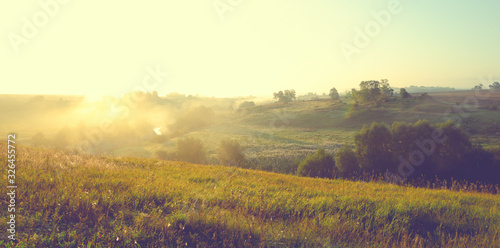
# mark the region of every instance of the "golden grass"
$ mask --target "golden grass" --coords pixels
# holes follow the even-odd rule
[[[173,247],[179,246],[200,247],[427,247],[500,247],[500,196],[481,193],[402,187],[380,182],[371,183],[307,178],[228,167],[199,165],[150,159],[97,157],[62,151],[20,147],[17,152],[18,200],[17,204],[19,241],[17,247]],[[0,161],[6,165],[6,145],[1,143],[2,155]],[[6,209],[7,195],[1,194],[2,209]],[[0,186],[5,189],[7,179],[4,173]],[[0,219],[4,224],[7,220],[5,212]]]

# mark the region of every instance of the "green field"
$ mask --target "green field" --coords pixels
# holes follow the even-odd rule
[[[121,120],[108,103],[86,103],[80,97],[0,95],[0,106],[8,117],[0,125],[0,132],[16,132],[18,199],[16,203],[17,213],[18,247],[348,247],[500,247],[500,199],[498,194],[487,194],[483,192],[500,192],[499,186],[489,185],[491,190],[481,190],[484,185],[448,183],[447,187],[436,186],[421,188],[388,184],[383,178],[360,181],[318,179],[295,176],[299,162],[322,147],[331,155],[344,144],[353,145],[353,137],[364,126],[376,121],[390,124],[395,121],[415,122],[423,118],[434,124],[454,119],[470,137],[471,141],[486,147],[500,147],[500,90],[472,105],[466,99],[475,97],[472,91],[429,94],[430,98],[391,99],[380,106],[372,104],[354,104],[353,98],[341,98],[342,102],[325,99],[284,103],[257,102],[256,106],[240,109],[237,104],[247,99],[226,99],[187,97],[159,98],[124,106],[129,110]],[[177,141],[190,137],[201,139],[206,157],[205,166],[156,158],[158,151],[176,153]],[[244,149],[245,162],[239,168],[222,166],[217,152],[222,140],[237,140]],[[205,106],[215,114],[212,121],[178,132],[171,127],[198,106]],[[77,150],[71,145],[99,138],[98,149],[88,153]],[[7,147],[3,141],[1,162],[7,164]],[[101,132],[102,121],[110,121],[112,125],[107,132]],[[3,194],[1,208],[6,209],[9,203],[7,194]],[[36,143],[35,135],[42,133],[45,143]],[[4,173],[0,187],[6,189],[7,177]],[[160,136],[152,132],[156,127],[163,131]],[[0,221],[7,223],[7,215],[0,215]],[[180,126],[193,124],[187,121]]]
[[[54,150],[37,149],[23,146],[17,148],[17,164],[18,190],[17,213],[18,247],[221,247],[225,246],[250,247],[500,247],[500,196],[467,191],[463,189],[451,190],[435,190],[397,186],[381,182],[358,182],[307,178],[228,167],[190,164],[181,162],[170,162],[153,159],[99,157]],[[2,164],[6,163],[6,144],[2,142]],[[2,209],[8,204],[7,194],[2,194]],[[0,187],[6,188],[7,178],[3,176]],[[8,218],[2,214],[0,221],[5,224]]]

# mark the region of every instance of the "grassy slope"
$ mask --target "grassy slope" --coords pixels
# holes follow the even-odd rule
[[[226,246],[288,246],[409,247],[439,246],[448,247],[500,247],[500,195],[409,188],[380,183],[368,183],[306,178],[218,166],[197,165],[148,159],[95,157],[64,152],[20,147],[17,152],[18,198],[17,206],[19,239],[25,244],[35,247],[54,247],[60,244],[69,248],[91,243],[93,247],[140,247],[195,245],[219,247]],[[6,144],[1,143],[1,163],[6,164]],[[6,209],[7,199],[6,194],[1,194],[2,209]],[[0,186],[5,189],[6,177],[4,172]],[[0,218],[2,224],[7,221],[4,213]]]

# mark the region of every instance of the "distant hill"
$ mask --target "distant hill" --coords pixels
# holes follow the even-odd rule
[[[437,92],[446,92],[453,91],[457,90],[454,88],[448,87],[444,87],[424,86],[412,86],[414,85],[407,87],[401,87],[401,88],[405,88],[408,93],[421,93],[428,92],[426,93]],[[391,88],[393,88],[395,92],[399,92],[400,88],[394,87]]]

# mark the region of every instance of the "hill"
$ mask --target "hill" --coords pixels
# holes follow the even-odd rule
[[[380,182],[370,183],[307,178],[228,167],[190,164],[152,159],[100,157],[55,150],[38,149],[20,146],[17,151],[18,198],[16,203],[18,247],[157,247],[161,246],[216,247],[234,246],[239,247],[434,247],[500,247],[500,196],[467,191],[463,188],[456,191],[403,187]],[[6,164],[6,143],[1,143],[1,163]],[[1,194],[2,208],[6,209],[9,200],[7,194]],[[7,177],[4,173],[0,187],[6,188]],[[8,221],[5,213],[0,219],[3,224]]]
[[[332,153],[344,144],[353,145],[353,136],[365,125],[369,125],[373,122],[382,122],[390,125],[395,121],[415,122],[424,118],[432,124],[443,122],[449,119],[457,120],[473,142],[486,147],[494,147],[500,145],[500,110],[500,91],[484,91],[480,92],[468,91],[434,92],[425,97],[413,93],[413,98],[403,99],[394,97],[379,106],[368,104],[355,105],[352,98],[341,98],[342,102],[324,99],[283,103],[254,98],[209,98],[171,95],[164,97],[149,95],[100,102],[88,103],[77,97],[0,95],[0,105],[6,109],[8,118],[0,125],[0,131],[7,132],[15,131],[19,135],[18,142],[43,147],[63,147],[81,144],[90,144],[93,153],[109,156],[127,156],[151,158],[159,154],[175,154],[177,140],[191,137],[202,140],[208,164],[219,164],[217,150],[222,140],[232,139],[238,141],[245,150],[246,162],[242,167],[288,174],[295,174],[298,162],[321,147]],[[214,110],[213,120],[207,121],[194,111],[201,106],[206,106],[200,110]],[[190,127],[175,134],[169,134],[171,126]],[[242,102],[256,101],[246,107],[240,108]],[[195,125],[201,118],[206,125]],[[161,130],[162,136],[157,135],[154,130]]]

